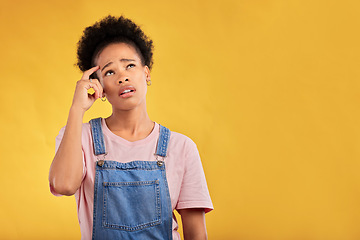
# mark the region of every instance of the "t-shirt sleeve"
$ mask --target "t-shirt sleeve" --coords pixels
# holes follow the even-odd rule
[[[65,130],[66,126],[65,126],[58,132],[60,133],[56,136],[55,143],[55,153],[57,152],[63,137]],[[62,196],[61,194],[57,193],[54,189],[51,184],[49,184],[50,190],[51,193],[56,196]],[[86,170],[84,156],[84,151],[82,151],[83,155],[83,174],[82,178],[83,180],[86,172]]]
[[[195,143],[189,138],[185,145],[185,150],[184,173],[183,180],[181,186],[179,198],[176,209],[199,208],[204,208],[206,213],[213,210],[213,206],[208,189],[206,180],[201,161],[197,147]]]

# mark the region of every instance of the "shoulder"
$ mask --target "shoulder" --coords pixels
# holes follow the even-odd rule
[[[171,132],[170,139],[177,142],[181,142],[185,144],[190,144],[195,145],[195,142],[189,137],[181,133],[176,132],[172,131]]]
[[[169,144],[169,149],[174,150],[181,151],[183,154],[188,155],[196,154],[197,156],[198,152],[197,146],[195,143],[191,138],[183,134],[177,132],[171,131],[170,139]]]
[[[83,123],[82,126],[82,132],[90,130],[90,124],[88,121],[87,123]],[[63,135],[65,131],[66,127],[66,125],[62,127],[59,132],[59,135]]]
[[[91,135],[90,130],[91,132],[90,128],[90,124],[88,123],[83,123],[82,126],[82,135],[83,139],[85,137],[90,137]],[[66,125],[62,127],[59,132],[57,136],[56,135],[56,140],[58,141],[62,139],[65,131],[66,129]]]

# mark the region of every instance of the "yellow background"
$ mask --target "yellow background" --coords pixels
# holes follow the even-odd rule
[[[175,131],[186,134],[198,144],[215,210],[207,215],[208,236],[212,240],[360,240],[360,162],[359,95],[360,59],[360,2],[355,0],[232,0],[210,1],[203,0],[167,1],[96,1],[92,0],[32,1],[2,0],[0,4],[0,66],[1,72],[0,113],[0,167],[0,239],[80,239],[80,233],[77,221],[75,201],[73,197],[53,197],[48,190],[48,170],[54,154],[55,137],[60,129],[65,124],[75,85],[81,74],[74,66],[76,59],[76,44],[84,28],[108,14],[118,15],[123,14],[142,26],[155,43],[155,62],[152,74],[152,84],[148,92],[148,110],[151,118]],[[110,105],[99,101],[87,112],[84,121],[99,116],[107,117],[111,112]]]

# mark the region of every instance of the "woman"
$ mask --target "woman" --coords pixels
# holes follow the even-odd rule
[[[172,132],[151,120],[146,111],[146,97],[147,87],[151,85],[150,71],[152,66],[152,42],[137,25],[130,20],[123,17],[117,18],[109,16],[85,29],[84,34],[78,44],[78,66],[83,72],[83,76],[77,83],[66,127],[62,128],[56,139],[56,153],[50,169],[49,179],[51,192],[55,195],[75,195],[78,207],[78,217],[83,239],[180,239],[173,210],[177,210],[182,218],[184,239],[207,239],[204,213],[213,210],[197,148],[193,141],[180,133]],[[98,118],[82,124],[84,114],[98,98],[106,98],[112,106],[112,115],[105,119]],[[87,94],[90,88],[94,90],[94,94]]]

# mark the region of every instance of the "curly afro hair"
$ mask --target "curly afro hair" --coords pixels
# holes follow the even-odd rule
[[[93,25],[88,27],[84,30],[83,35],[79,41],[77,47],[77,56],[78,60],[77,65],[81,71],[85,71],[94,66],[94,60],[99,53],[108,45],[112,43],[118,43],[123,42],[131,45],[135,48],[139,55],[143,65],[147,65],[151,71],[153,63],[153,41],[148,37],[144,33],[132,20],[121,16],[119,18],[109,15]]]

